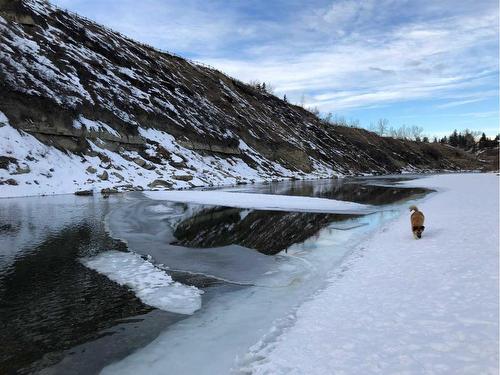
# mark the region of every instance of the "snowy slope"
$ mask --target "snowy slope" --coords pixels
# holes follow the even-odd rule
[[[498,374],[499,264],[499,207],[498,203],[499,177],[493,174],[438,175],[409,184],[431,187],[440,191],[417,204],[426,216],[426,228],[422,240],[414,240],[410,232],[409,213],[405,212],[398,220],[381,228],[379,232],[357,250],[340,270],[332,274],[325,288],[313,296],[296,311],[293,323],[278,338],[271,333],[254,345],[239,363],[239,373],[276,374]]]
[[[462,152],[443,146],[382,138],[365,130],[327,125],[308,111],[251,87],[216,70],[136,42],[91,21],[57,8],[43,0],[13,0],[0,2],[0,158],[0,196],[65,193],[81,190],[111,188],[120,190],[217,185],[287,178],[313,178],[352,174],[381,173],[438,169],[470,169],[478,167],[477,161]],[[6,147],[14,137],[20,148],[19,152]],[[34,144],[39,156],[30,155],[27,150]]]
[[[92,190],[98,192],[104,189],[112,189],[118,191],[166,188],[187,188],[197,186],[225,185],[263,180],[271,176],[250,168],[241,159],[223,158],[216,156],[199,154],[176,144],[167,133],[156,131],[143,131],[143,135],[157,140],[157,145],[170,153],[172,157],[178,156],[180,160],[186,160],[185,168],[176,168],[165,162],[155,163],[149,162],[142,167],[137,164],[138,160],[146,163],[135,151],[117,153],[99,146],[99,142],[89,142],[93,155],[77,155],[43,143],[30,133],[12,127],[4,115],[0,111],[0,164],[0,197],[6,197],[70,193],[83,190]],[[290,177],[294,175],[290,172],[280,178]]]

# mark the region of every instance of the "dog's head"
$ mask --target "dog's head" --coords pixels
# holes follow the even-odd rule
[[[425,228],[425,226],[413,226],[412,229],[413,232],[416,237],[420,239]]]

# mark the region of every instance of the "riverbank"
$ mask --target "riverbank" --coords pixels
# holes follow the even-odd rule
[[[240,152],[245,155],[246,163],[240,155],[203,154],[183,146],[177,142],[171,134],[151,129],[141,129],[140,134],[147,144],[137,151],[128,151],[120,147],[112,152],[115,147],[105,146],[101,139],[87,140],[90,148],[86,154],[70,152],[61,147],[57,148],[42,142],[30,133],[18,130],[10,124],[6,116],[0,110],[0,198],[47,195],[72,194],[78,192],[82,195],[103,194],[132,191],[176,189],[186,189],[200,187],[217,187],[292,179],[309,179],[332,178],[356,173],[345,168],[341,173],[319,163],[315,170],[308,173],[293,169],[287,169],[275,162],[267,160],[242,141],[238,145]],[[410,172],[418,168],[407,168]]]
[[[240,360],[238,372],[261,374],[314,374],[337,373],[347,374],[430,373],[498,374],[498,243],[499,239],[498,204],[498,176],[491,174],[466,174],[433,176],[403,184],[432,188],[439,191],[418,203],[418,207],[426,214],[426,228],[422,240],[414,240],[410,231],[409,214],[382,226],[372,237],[359,246],[347,262],[330,276],[328,285],[295,311],[292,323],[278,336],[269,334],[251,348],[245,357]]]
[[[288,169],[275,162],[267,160],[261,155],[242,141],[238,147],[244,157],[240,155],[226,155],[198,153],[177,143],[173,137],[166,133],[149,129],[141,131],[142,138],[153,144],[140,152],[105,147],[99,140],[88,141],[91,149],[87,154],[73,153],[42,142],[31,134],[17,129],[10,124],[6,116],[0,111],[0,198],[70,194],[87,195],[101,194],[107,197],[112,193],[135,191],[225,187],[246,184],[292,180],[311,180],[337,178],[359,175],[369,175],[389,172],[412,173],[428,173],[444,169],[454,171],[458,167],[446,163],[436,169],[427,165],[421,166],[409,164],[399,170],[389,169],[382,171],[378,168],[362,170],[346,165],[342,167],[336,167],[322,163],[315,163],[315,168],[307,173],[295,168]],[[475,168],[475,165],[464,165],[459,168]],[[158,149],[163,150],[161,155],[157,154]]]

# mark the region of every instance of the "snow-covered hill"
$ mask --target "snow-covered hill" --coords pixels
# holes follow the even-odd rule
[[[218,71],[138,43],[91,21],[59,9],[43,0],[0,0],[0,196],[61,193],[103,188],[121,190],[230,184],[272,179],[328,177],[343,174],[382,173],[429,169],[468,169],[477,167],[477,162],[465,154],[447,147],[381,138],[364,130],[327,125],[311,113],[267,93],[255,89]]]

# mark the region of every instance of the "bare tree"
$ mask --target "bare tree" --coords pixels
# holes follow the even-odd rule
[[[390,127],[388,131],[388,135],[393,138],[397,138],[397,130],[395,128],[391,127]]]
[[[250,80],[248,84],[252,87],[257,89],[259,90],[261,89],[261,85],[260,81],[256,80]]]
[[[403,125],[396,129],[397,128],[390,127],[386,134],[393,138],[401,139],[405,139],[410,138],[410,130],[407,126],[403,124]]]
[[[324,120],[324,122],[328,124],[332,124],[333,113],[329,112],[325,115]]]
[[[339,115],[335,114],[332,121],[333,121],[334,124],[340,126],[348,126],[348,124],[344,116]]]
[[[381,118],[377,121],[376,128],[376,133],[380,135],[381,136],[387,135],[387,134],[389,130],[389,125],[388,127],[389,121],[385,118]]]
[[[410,135],[409,138],[413,138],[415,140],[419,140],[423,131],[423,127],[418,127],[420,126],[413,125],[409,130]]]
[[[262,82],[262,83],[258,80],[250,80],[248,84],[252,87],[259,91],[264,92],[266,92],[270,94],[274,94],[275,89],[274,85],[273,85],[268,82]]]
[[[297,104],[303,108],[305,108],[306,98],[305,99],[305,95],[303,92],[300,99],[300,102]]]
[[[336,114],[331,113],[333,112],[328,112],[327,114],[323,116],[323,122],[330,125],[350,127],[356,128],[360,128],[361,126],[359,119],[351,119],[347,120],[344,116]],[[319,114],[319,109],[316,107],[312,108],[308,108],[308,110],[312,112],[312,113]]]
[[[272,84],[268,82],[267,85],[265,82],[263,85],[265,84],[264,88],[263,86],[263,91],[264,91],[270,94],[274,94],[275,88],[276,87]]]
[[[348,122],[348,126],[354,128],[360,128],[360,121],[357,119],[350,119]]]
[[[320,111],[318,107],[314,106],[316,107],[312,107],[306,108],[307,110],[316,116],[319,116],[320,115]]]
[[[337,116],[338,120],[337,121],[338,124],[344,126],[348,126],[348,123],[345,117],[341,115]]]

